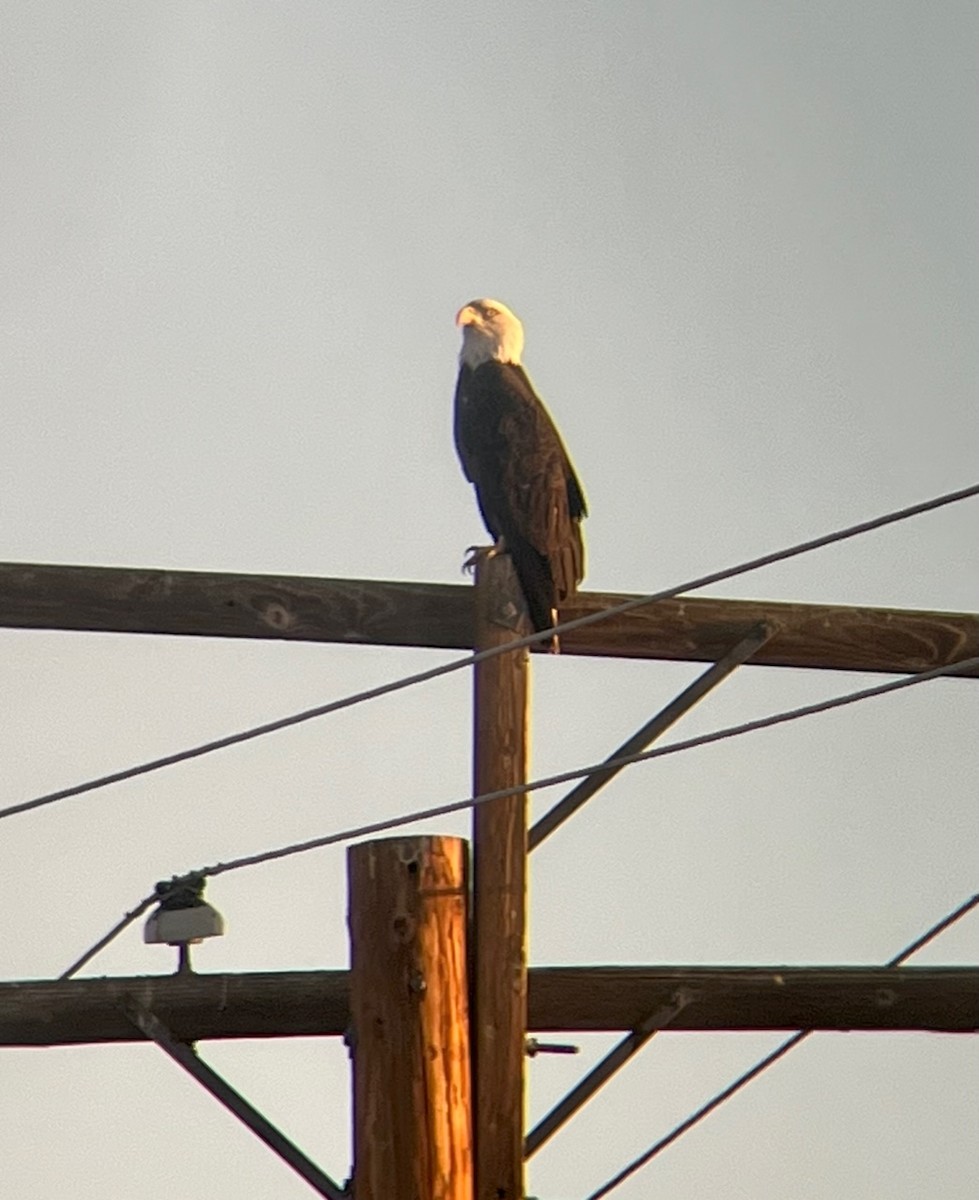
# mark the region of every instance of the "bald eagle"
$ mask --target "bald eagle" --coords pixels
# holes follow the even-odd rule
[[[474,299],[455,316],[463,336],[455,401],[455,439],[464,474],[474,485],[482,518],[495,543],[494,552],[507,552],[511,557],[535,631],[544,631],[557,623],[557,609],[573,592],[584,576],[584,552],[580,522],[587,512],[583,491],[557,429],[520,363],[524,337],[521,321],[503,304],[493,299]]]

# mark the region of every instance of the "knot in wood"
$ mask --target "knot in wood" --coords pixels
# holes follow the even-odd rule
[[[391,925],[395,940],[402,944],[406,944],[411,941],[415,933],[416,923],[414,918],[407,914],[401,914],[394,917]]]
[[[298,623],[296,616],[283,604],[278,601],[270,601],[260,606],[260,616],[265,624],[278,631],[287,631],[293,629]]]

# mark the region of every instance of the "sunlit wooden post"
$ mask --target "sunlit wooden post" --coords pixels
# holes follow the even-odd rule
[[[475,1200],[523,1200],[524,1079],[523,1075],[527,1018],[526,914],[527,800],[522,795],[492,801],[476,807],[473,820],[473,969],[471,1034],[474,1058]],[[474,792],[491,792],[527,781],[527,722],[529,655],[524,648],[481,661],[474,670]],[[521,619],[524,602],[508,555],[479,559],[476,571],[475,649],[480,650],[514,641],[526,628]]]
[[[354,1200],[472,1200],[471,1058],[469,1040],[467,974],[468,871],[466,842],[455,837],[422,836],[371,841],[352,846],[348,853],[349,886],[351,1045],[353,1062]]]

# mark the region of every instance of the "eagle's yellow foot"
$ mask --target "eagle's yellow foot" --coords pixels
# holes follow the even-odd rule
[[[462,573],[473,573],[480,559],[488,559],[505,552],[504,538],[500,537],[494,545],[489,547],[473,545],[467,548],[467,556],[462,565]]]
[[[549,641],[544,643],[547,648],[549,653],[554,654],[560,654],[560,642],[558,634],[554,634]],[[556,626],[559,622],[559,615],[557,609],[551,608],[551,623]]]

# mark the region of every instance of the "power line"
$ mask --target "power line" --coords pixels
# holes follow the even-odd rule
[[[145,897],[132,909],[128,912],[100,939],[58,977],[61,980],[67,980],[71,978],[108,945],[134,921],[140,916],[155,902],[160,899],[156,889]]]
[[[255,739],[440,677],[499,655],[530,646],[538,642],[659,601],[673,598],[740,575],[978,495],[979,483],[841,529],[700,577],[661,591],[630,599],[610,608],[562,623],[551,629],[535,633],[372,688],[216,739],[0,809],[0,820],[90,792]]]
[[[821,713],[971,669],[979,664],[977,657],[808,705],[699,735],[692,738],[553,775],[511,787],[431,807],[220,863],[192,872],[196,877],[211,878],[236,870],[277,860],[336,844],[379,834],[420,821],[455,813],[497,800],[584,778],[597,773],[681,752]],[[65,980],[75,974],[158,898],[155,892],[142,901],[61,976]]]
[[[746,1071],[652,1146],[606,1183],[588,1196],[586,1200],[601,1200],[627,1179],[752,1080],[812,1034],[813,1030],[800,1030],[793,1034],[778,1047]],[[979,904],[979,892],[951,912],[884,965],[888,968],[895,968],[904,963],[907,959],[964,916]]]
[[[370,836],[416,822],[455,813],[497,800],[584,778],[596,773],[681,752],[821,713],[891,692],[911,687],[979,666],[979,657],[971,659],[797,708],[710,732],[667,745],[555,774],[522,784],[454,801],[303,842],[214,865],[199,872],[206,877],[212,877],[234,870],[275,860],[340,842]]]

